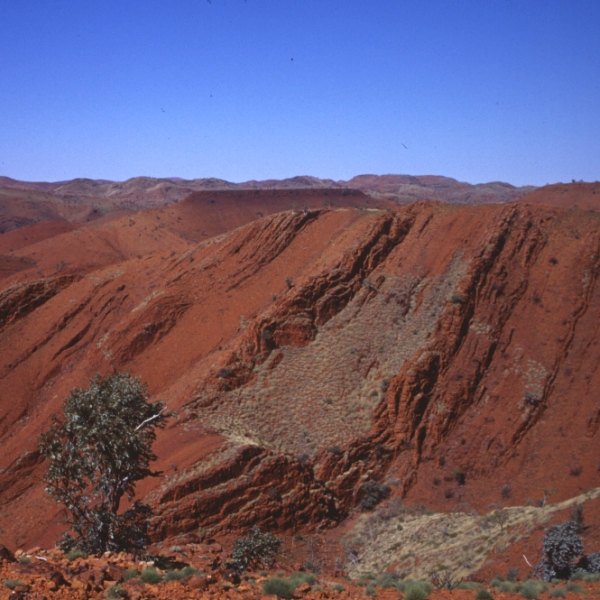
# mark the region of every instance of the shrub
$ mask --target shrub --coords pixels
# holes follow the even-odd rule
[[[422,582],[412,582],[407,588],[404,595],[404,600],[427,600],[429,594],[431,590],[422,584]]]
[[[553,598],[563,598],[567,595],[564,588],[556,588],[550,592],[550,596]]]
[[[136,569],[129,569],[127,570],[126,570],[123,576],[123,581],[128,581],[139,577],[140,576],[140,572]]]
[[[12,590],[19,586],[23,586],[25,585],[22,581],[18,580],[17,580],[7,579],[9,580],[4,581],[4,586]]]
[[[149,469],[149,463],[156,459],[150,448],[156,437],[155,427],[163,428],[167,419],[163,416],[164,406],[161,402],[148,403],[145,386],[139,380],[125,373],[118,373],[103,379],[99,375],[90,380],[88,389],[73,389],[64,405],[62,417],[53,416],[52,427],[41,436],[40,451],[50,463],[45,479],[47,492],[70,513],[68,521],[75,536],[65,533],[60,547],[65,551],[75,548],[88,553],[100,554],[106,551],[127,551],[138,555],[148,543],[148,520],[152,513],[148,505],[136,500],[125,512],[119,512],[123,496],[133,499],[137,482],[149,476],[159,475]]]
[[[260,564],[268,566],[272,563],[278,550],[282,543],[281,539],[276,537],[269,532],[265,533],[261,532],[258,526],[255,525],[250,531],[248,537],[238,538],[233,545],[230,563],[233,568],[239,571],[243,571],[250,567],[255,566]]]
[[[396,581],[389,573],[385,573],[376,578],[375,585],[378,587],[385,589],[396,587]]]
[[[288,580],[276,577],[266,581],[263,586],[263,592],[268,595],[275,595],[279,598],[290,599],[294,597],[295,586]]]
[[[466,480],[466,478],[465,474],[461,468],[455,468],[452,473],[452,475],[455,481],[460,485],[464,485]]]
[[[380,485],[373,481],[369,481],[362,485],[360,490],[364,493],[361,502],[361,506],[363,510],[371,510],[377,506],[381,501],[389,497],[391,490],[390,486],[386,485]]]
[[[303,572],[298,572],[290,576],[288,580],[296,587],[304,583],[309,583],[307,584],[312,585],[316,582],[316,578],[312,574]]]
[[[570,575],[569,580],[574,581],[580,581],[585,579],[583,578],[587,575],[586,571],[585,571],[581,569],[577,569]]]
[[[165,573],[163,580],[164,582],[175,581],[173,580],[177,581],[180,580],[184,578],[184,576],[181,572],[181,571],[170,570]]]
[[[506,579],[507,581],[511,581],[513,582],[518,580],[519,573],[517,569],[513,567],[510,567],[507,572]]]
[[[529,580],[523,584],[520,588],[520,592],[522,597],[528,600],[536,600],[541,592],[544,591],[544,586],[538,581],[533,580]]]
[[[18,562],[21,564],[30,564],[31,560],[32,559],[28,556],[24,555],[19,557]]]
[[[475,596],[475,600],[493,600],[493,595],[487,590],[483,588],[480,588],[477,592]]]
[[[342,592],[346,589],[345,588],[342,584],[336,583],[332,585],[331,588],[333,591]]]
[[[566,590],[567,592],[576,593],[582,593],[586,590],[583,587],[577,584],[573,583],[570,583],[566,585]]]
[[[77,549],[73,549],[68,552],[67,557],[69,561],[73,561],[78,558],[87,558],[87,554],[81,550]]]
[[[126,589],[119,585],[113,585],[108,588],[106,594],[106,598],[111,600],[115,600],[121,598],[127,598],[128,595]]]
[[[514,583],[507,581],[503,581],[499,583],[498,587],[499,591],[504,592],[511,592],[515,591],[515,587]]]
[[[543,579],[548,581],[555,578],[562,579],[567,579],[572,573],[573,566],[583,553],[583,542],[581,537],[578,533],[579,529],[579,525],[573,521],[567,521],[561,524],[554,525],[545,530],[545,536],[543,539],[543,548],[544,558],[537,568],[541,571]]]
[[[478,590],[482,587],[480,583],[474,582],[461,582],[456,585],[456,589]]]
[[[497,577],[496,577],[491,581],[490,586],[491,587],[496,587],[500,586],[503,581],[501,578]]]
[[[145,583],[151,584],[155,584],[159,583],[162,579],[156,568],[152,567],[147,567],[142,573],[140,577],[140,582]]]

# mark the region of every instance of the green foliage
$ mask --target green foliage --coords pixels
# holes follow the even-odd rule
[[[527,600],[536,600],[541,592],[545,591],[545,586],[541,582],[533,580],[529,580],[524,583],[520,588],[520,592],[521,596]]]
[[[428,596],[430,592],[427,587],[423,585],[418,584],[422,582],[415,582],[414,585],[409,586],[404,595],[404,600],[427,600]]]
[[[550,596],[553,598],[565,598],[566,594],[566,592],[564,588],[555,588],[550,592]]]
[[[567,521],[563,523],[551,526],[545,530],[545,536],[543,539],[543,548],[544,558],[538,567],[542,574],[543,579],[548,581],[555,578],[562,579],[566,579],[572,574],[574,565],[583,553],[583,542],[582,538],[579,534],[579,524],[573,521]]]
[[[155,584],[159,583],[162,579],[160,575],[157,570],[153,567],[147,567],[142,573],[140,577],[140,582],[143,583]]]
[[[366,511],[371,510],[377,506],[381,501],[389,497],[391,490],[390,486],[386,485],[380,485],[373,481],[369,481],[361,486],[361,491],[364,493],[361,501],[361,508]]]
[[[497,577],[496,577],[491,581],[490,586],[491,587],[499,587],[503,581],[501,578]]]
[[[18,562],[21,564],[30,564],[31,560],[32,559],[28,556],[24,555],[19,557]]]
[[[123,581],[128,581],[139,577],[142,574],[136,569],[130,569],[126,570],[123,576]]]
[[[566,585],[566,590],[567,592],[576,593],[581,593],[585,592],[585,589],[581,586],[575,583],[570,583]]]
[[[330,586],[333,591],[342,592],[346,589],[345,588],[342,584],[336,583]]]
[[[487,590],[483,588],[480,588],[477,592],[475,596],[475,600],[493,600],[493,595]]]
[[[498,587],[499,591],[504,592],[511,592],[515,591],[515,585],[513,582],[505,581],[501,581],[498,585]]]
[[[165,582],[184,579],[184,576],[180,571],[170,570],[165,573],[163,580]]]
[[[275,595],[279,598],[289,599],[293,598],[295,587],[289,580],[276,577],[277,578],[272,578],[266,581],[263,586],[263,592],[268,595]]]
[[[479,590],[482,587],[481,584],[474,582],[461,582],[456,586],[456,589]]]
[[[249,568],[260,564],[268,566],[272,563],[278,550],[282,543],[281,539],[276,537],[269,532],[265,533],[261,532],[258,526],[255,525],[250,531],[248,537],[238,538],[233,545],[230,563],[233,568],[239,571],[243,571]]]
[[[149,476],[159,475],[149,469],[149,464],[156,459],[151,449],[156,436],[154,429],[165,427],[164,406],[161,402],[148,403],[146,390],[139,380],[125,373],[119,373],[105,378],[98,376],[90,380],[88,389],[73,389],[64,405],[62,417],[53,416],[52,427],[41,437],[40,450],[50,464],[44,479],[47,485],[46,490],[58,503],[64,504],[70,516],[68,522],[75,535],[65,534],[61,546],[64,552],[74,548],[97,555],[106,551],[126,551],[138,554],[148,544],[148,520],[152,513],[150,508],[138,500],[123,512],[119,511],[123,495],[132,500],[137,482]]]
[[[385,573],[376,578],[374,583],[378,587],[385,589],[396,587],[396,581],[389,573]]]
[[[81,550],[77,549],[73,549],[68,552],[67,557],[69,561],[73,561],[78,558],[87,558],[87,554]]]
[[[110,600],[116,600],[120,598],[127,598],[128,595],[126,589],[119,585],[113,585],[108,588],[106,594],[106,598]]]
[[[18,580],[17,580],[7,579],[9,580],[4,581],[4,586],[12,590],[19,586],[23,586],[25,585],[22,581]]]
[[[569,580],[574,581],[579,581],[584,580],[585,576],[587,575],[586,571],[579,569],[578,569],[572,573],[569,578]]]
[[[296,587],[304,583],[308,583],[309,585],[313,585],[316,581],[315,576],[309,573],[303,572],[298,572],[293,574],[293,575],[289,577],[289,581]]]

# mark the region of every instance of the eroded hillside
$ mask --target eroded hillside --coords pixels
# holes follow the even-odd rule
[[[490,503],[521,504],[548,496],[559,502],[599,485],[598,332],[600,297],[597,284],[600,234],[598,213],[523,204],[475,206],[418,203],[390,211],[356,208],[283,211],[202,241],[186,232],[203,203],[180,203],[187,215],[149,212],[111,222],[112,240],[121,240],[102,263],[97,252],[58,271],[31,266],[5,278],[0,294],[0,455],[4,457],[0,479],[0,527],[4,543],[15,547],[50,544],[59,536],[61,511],[43,495],[37,439],[72,387],[85,385],[91,375],[125,369],[147,381],[150,393],[177,412],[155,445],[163,477],[145,481],[140,491],[155,507],[154,539],[175,536],[192,542],[200,525],[215,534],[243,530],[255,521],[278,531],[298,532],[330,527],[342,522],[364,498],[364,483],[389,484],[394,496],[438,510],[485,510]],[[63,240],[55,252],[92,242],[75,230],[35,243]],[[140,255],[126,231],[148,236],[148,248]],[[37,259],[23,253],[28,260],[53,260],[50,244]],[[161,240],[160,251],[151,251],[150,236]],[[36,244],[18,251],[36,252]]]

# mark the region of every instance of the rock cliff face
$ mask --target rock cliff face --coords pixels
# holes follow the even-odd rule
[[[85,386],[91,375],[125,369],[147,381],[153,398],[162,399],[176,412],[155,447],[163,477],[144,482],[139,491],[155,507],[154,539],[179,535],[193,542],[200,525],[214,532],[238,531],[255,522],[285,531],[315,530],[341,522],[366,494],[366,482],[389,483],[392,493],[440,510],[484,508],[500,499],[503,486],[506,503],[521,503],[549,496],[558,501],[600,484],[599,346],[600,296],[597,281],[600,259],[599,213],[525,204],[462,206],[423,202],[387,211],[355,208],[288,211],[262,218],[199,243],[179,236],[178,246],[141,256],[127,254],[102,268],[81,267],[40,281],[23,271],[5,279],[0,292],[0,456],[4,456],[0,477],[1,527],[4,543],[17,547],[56,539],[59,509],[43,496],[40,480],[43,470],[35,442],[73,387]],[[181,203],[190,219],[196,205]]]

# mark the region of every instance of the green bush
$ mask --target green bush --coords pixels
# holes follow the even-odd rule
[[[336,583],[332,585],[331,588],[333,591],[342,592],[346,589],[345,588],[342,584]]]
[[[482,587],[481,584],[474,582],[461,582],[456,587],[456,589],[479,590]]]
[[[582,538],[579,534],[579,525],[573,521],[568,521],[550,527],[545,530],[545,535],[543,539],[543,549],[544,557],[539,566],[544,580],[549,581],[555,578],[566,579],[572,574],[572,565],[582,556],[584,547]]]
[[[122,598],[127,598],[128,595],[126,589],[119,585],[114,585],[109,587],[106,593],[106,598],[110,600],[116,600]]]
[[[384,484],[380,485],[373,481],[369,481],[362,485],[360,490],[364,493],[361,502],[361,508],[366,511],[372,510],[374,508],[383,500],[389,497],[391,490],[390,486]]]
[[[591,573],[593,574],[588,574],[584,577],[584,581],[587,582],[595,582],[600,581],[600,573]]]
[[[165,574],[162,581],[167,582],[172,581],[176,581],[180,580],[184,578],[184,576],[181,571],[170,570],[165,573]]]
[[[295,586],[287,579],[275,577],[266,581],[263,586],[263,592],[268,595],[275,595],[279,598],[292,599],[295,591]]]
[[[243,571],[253,566],[260,564],[268,566],[272,563],[278,550],[282,543],[281,539],[276,537],[269,532],[265,533],[261,532],[258,526],[255,525],[250,531],[248,537],[238,538],[233,545],[230,563],[233,568],[239,571]]]
[[[397,583],[389,573],[386,573],[379,576],[374,582],[376,586],[385,589],[396,587],[396,583]]]
[[[579,581],[584,580],[585,576],[587,575],[586,571],[579,569],[575,571],[570,575],[569,580],[574,581]]]
[[[567,592],[576,593],[581,593],[585,592],[585,589],[581,586],[577,584],[573,583],[570,583],[566,585],[566,590]]]
[[[493,595],[487,590],[483,588],[480,588],[477,592],[475,596],[475,600],[493,600]]]
[[[426,587],[421,585],[410,585],[404,595],[404,600],[427,600],[429,593]]]
[[[24,555],[19,557],[18,562],[21,564],[30,564],[31,560],[32,559],[28,556]]]
[[[553,598],[565,598],[566,594],[566,592],[564,588],[556,588],[550,592],[550,596]]]
[[[23,586],[25,585],[22,581],[18,580],[15,580],[9,579],[4,582],[4,586],[12,590],[19,586]]]
[[[139,577],[142,574],[136,569],[130,569],[126,570],[123,576],[123,581],[128,581]]]
[[[304,583],[308,583],[309,585],[313,585],[316,581],[315,576],[309,573],[302,572],[298,572],[290,576],[288,580],[296,587]]]
[[[499,587],[503,581],[501,578],[497,577],[496,577],[491,581],[490,586],[491,587]]]
[[[533,580],[529,580],[524,583],[520,588],[520,592],[521,596],[527,600],[536,600],[541,592],[545,589],[543,584],[541,582]]]
[[[81,550],[77,549],[73,549],[68,552],[67,557],[69,561],[72,561],[78,558],[87,558],[87,554]]]
[[[51,428],[41,436],[40,452],[50,463],[44,478],[46,490],[56,502],[64,504],[69,514],[68,522],[75,537],[68,533],[64,534],[60,546],[65,552],[75,548],[91,554],[101,554],[107,551],[127,551],[138,555],[148,543],[148,522],[153,513],[149,506],[137,500],[126,511],[119,511],[123,498],[133,499],[137,482],[150,476],[159,476],[148,467],[156,458],[151,449],[156,436],[153,429],[166,426],[163,402],[148,402],[145,385],[125,372],[104,378],[97,376],[90,380],[88,389],[73,389],[65,403],[61,417],[53,415]]]
[[[144,583],[155,584],[159,583],[162,579],[156,568],[152,567],[147,567],[142,573],[140,577],[140,582]]]

